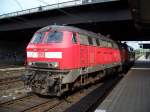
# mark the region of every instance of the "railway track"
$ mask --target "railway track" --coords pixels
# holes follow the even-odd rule
[[[74,105],[93,91],[95,91],[97,88],[102,86],[102,85],[106,83],[104,81],[98,84],[95,84],[90,87],[89,87],[86,89],[82,89],[76,92],[69,93],[69,95],[68,97],[64,97],[60,99],[55,97],[50,97],[42,98],[44,97],[39,97],[36,95],[32,94],[15,100],[10,101],[3,103],[0,104],[0,112],[56,112],[54,111],[59,112],[65,111],[65,110],[73,105]]]
[[[0,96],[9,96],[11,94],[15,94],[15,92],[17,92],[19,90],[24,88],[24,84],[22,80],[21,81],[20,76],[11,76],[13,77],[9,77],[1,78],[0,81]]]
[[[0,79],[0,86],[3,85],[8,85],[8,84],[16,82],[21,81],[20,76],[14,76],[16,77],[11,77]]]
[[[13,68],[12,70],[7,69],[9,70],[5,69],[0,69],[0,90],[3,85],[4,87],[7,86],[11,85],[15,83],[22,82],[20,76],[21,78],[21,76],[24,72],[24,70],[20,69],[22,70],[17,70]]]
[[[0,92],[1,90],[0,95],[4,92],[11,89],[21,87],[25,86],[24,85],[23,81],[20,79],[20,76],[17,76],[13,77],[9,77],[1,79],[0,80]]]
[[[20,98],[13,100],[5,102],[0,104],[0,112],[38,112],[36,111],[41,112],[43,112],[49,109],[51,109],[55,107],[64,102],[64,100],[59,100],[59,99],[54,97],[52,98],[45,98],[39,97],[36,95],[32,94],[30,95],[24,96]]]
[[[31,95],[22,97],[18,99],[13,100],[6,102],[0,104],[0,112],[50,112],[48,111],[52,112],[56,110],[57,109],[62,109],[65,110],[69,105],[73,104],[78,101],[89,92],[93,90],[93,89],[97,87],[95,85],[94,87],[87,89],[86,92],[82,92],[82,90],[77,92],[78,93],[74,93],[66,98],[58,99],[60,98],[52,97],[47,97],[45,98],[39,97],[36,95],[31,94],[33,95]],[[59,110],[61,111],[63,110]],[[59,108],[60,107],[62,108]]]

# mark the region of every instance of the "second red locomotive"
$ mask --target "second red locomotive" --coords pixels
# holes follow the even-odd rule
[[[25,84],[31,87],[33,92],[44,95],[55,95],[59,96],[65,91],[71,90],[75,87],[84,85],[92,82],[99,79],[105,75],[111,73],[118,72],[122,71],[123,66],[127,65],[135,60],[133,54],[129,54],[128,46],[125,46],[125,44],[119,44],[111,39],[101,35],[81,29],[73,27],[67,26],[63,26],[51,25],[53,26],[48,26],[41,29],[36,32],[33,37],[31,41],[27,47],[27,70],[25,76]]]

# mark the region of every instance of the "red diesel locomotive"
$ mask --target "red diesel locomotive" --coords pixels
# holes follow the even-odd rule
[[[128,65],[131,61],[128,56],[135,57],[129,53],[128,46],[125,46],[125,44],[117,43],[109,38],[102,35],[91,32],[81,29],[73,27],[67,26],[63,26],[51,25],[53,26],[48,26],[41,29],[36,32],[31,40],[31,41],[27,47],[27,66],[25,75],[25,84],[31,88],[33,92],[44,95],[55,95],[59,96],[64,92],[72,89],[76,87],[84,85],[98,80],[105,75],[108,74],[122,71],[123,66]]]

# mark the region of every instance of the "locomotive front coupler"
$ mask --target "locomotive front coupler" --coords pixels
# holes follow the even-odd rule
[[[30,80],[30,77],[35,75],[35,71],[30,71],[26,70],[24,74],[22,74],[21,79],[24,83],[26,85],[28,85]]]

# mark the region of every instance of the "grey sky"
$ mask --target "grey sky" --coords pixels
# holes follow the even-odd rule
[[[138,49],[139,47],[139,43],[150,43],[150,41],[127,41],[127,43],[128,45],[133,47],[134,49]]]
[[[0,5],[0,15],[1,15],[5,13],[15,12],[18,11],[32,8],[40,6],[48,5],[45,3],[52,4],[56,3],[59,2],[71,1],[69,0],[1,0]],[[44,2],[41,2],[42,1]]]
[[[134,49],[138,49],[139,47],[138,43],[139,45],[138,41],[127,41],[127,43],[128,45],[133,47]]]

